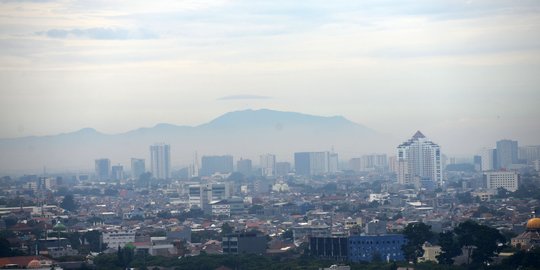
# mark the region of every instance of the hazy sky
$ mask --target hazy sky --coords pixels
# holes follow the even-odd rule
[[[493,145],[496,139],[509,138],[520,140],[520,144],[540,144],[540,0],[433,1],[326,1],[200,1],[110,1],[0,0],[0,138],[53,134],[91,127],[106,133],[116,133],[159,123],[198,125],[229,111],[251,108],[266,108],[322,115],[342,115],[349,119],[398,138],[407,139],[418,129],[452,153],[467,151],[459,148],[466,141],[478,146]]]

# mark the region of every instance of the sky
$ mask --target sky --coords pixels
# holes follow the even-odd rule
[[[117,133],[158,124],[199,125],[229,111],[264,108],[327,116],[340,115],[382,133],[406,140],[418,129],[452,153],[470,153],[483,146],[494,146],[496,140],[506,138],[519,140],[520,145],[540,143],[540,1],[513,0],[459,1],[389,1],[385,0],[361,1],[230,1],[220,0],[166,1],[118,0],[76,1],[58,0],[0,0],[0,138],[56,134],[91,127],[105,133]]]

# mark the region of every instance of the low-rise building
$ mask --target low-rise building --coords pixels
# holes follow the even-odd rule
[[[362,236],[349,236],[348,251],[349,260],[353,262],[358,262],[365,261],[370,262],[377,258],[384,261],[401,261],[405,259],[403,252],[402,247],[407,241],[404,235],[398,234],[388,234],[384,235]]]
[[[222,238],[222,243],[223,253],[228,254],[241,254],[245,253],[256,254],[265,254],[267,247],[267,239],[265,235],[261,235],[256,233],[237,233],[228,235]]]

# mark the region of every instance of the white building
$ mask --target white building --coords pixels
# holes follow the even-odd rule
[[[150,146],[151,164],[151,169],[152,177],[159,179],[166,179],[170,178],[170,145],[164,144],[157,144]]]
[[[430,141],[418,130],[411,139],[403,143],[397,147],[398,182],[401,184],[414,184],[415,179],[429,179],[442,187],[443,181],[442,174],[441,153],[439,145],[436,144]]]
[[[329,154],[329,172],[331,173],[335,173],[339,171],[339,161],[338,154],[333,152]]]
[[[486,180],[486,184],[488,189],[497,189],[501,187],[509,191],[514,192],[518,189],[519,185],[519,173],[512,171],[493,171],[489,172],[485,172],[484,175]]]
[[[482,171],[490,171],[495,169],[496,167],[496,151],[495,149],[487,148],[483,148],[480,153],[481,159],[481,163]]]
[[[112,230],[108,231],[104,231],[102,234],[102,243],[107,245],[108,248],[116,248],[118,247],[123,248],[126,244],[135,242],[135,234],[136,234],[135,230]]]
[[[271,177],[275,176],[276,164],[276,156],[271,154],[265,154],[260,156],[261,175],[265,177]]]
[[[232,189],[230,183],[207,183],[209,184],[194,185],[190,185],[188,193],[189,197],[189,204],[191,208],[196,207],[203,209],[211,202],[216,201],[227,199],[231,198],[231,191]]]

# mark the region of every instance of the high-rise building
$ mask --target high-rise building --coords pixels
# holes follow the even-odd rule
[[[482,160],[481,156],[477,155],[476,154],[473,158],[473,162],[475,169],[475,171],[482,171]]]
[[[386,154],[372,154],[368,155],[365,155],[361,157],[361,165],[362,171],[369,171],[386,169],[387,167],[387,158]]]
[[[301,153],[296,153],[294,154],[295,158],[295,163],[294,163],[296,175],[310,175],[310,153],[308,152],[299,152]]]
[[[532,146],[525,146],[519,147],[518,152],[518,158],[519,160],[527,163],[527,164],[531,164],[536,160],[540,160],[540,145],[536,145]]]
[[[108,180],[110,175],[110,160],[108,159],[106,159],[102,158],[104,159],[99,159],[95,160],[95,168],[96,178],[101,181],[106,180]]]
[[[166,144],[155,144],[150,146],[151,166],[151,172],[153,177],[159,179],[166,179],[170,178],[170,145]]]
[[[485,148],[483,149],[482,149],[480,153],[481,161],[481,167],[482,171],[488,171],[495,170],[497,166],[497,152],[495,149]]]
[[[329,168],[331,163],[329,162],[330,156],[330,152],[299,152],[295,154],[295,168],[296,174],[301,175],[317,175],[326,173],[330,172]]]
[[[504,139],[506,140],[501,140],[496,142],[497,148],[497,169],[505,169],[509,168],[509,165],[518,163],[518,142],[510,140]]]
[[[499,188],[504,188],[509,191],[514,192],[518,189],[519,185],[519,173],[512,171],[493,171],[489,172],[485,172],[484,174],[486,182],[486,187],[489,189],[493,189],[495,190]]]
[[[232,173],[234,168],[233,167],[233,157],[230,155],[225,155],[221,156],[202,156],[202,161],[201,176],[209,176],[215,173]]]
[[[335,173],[339,171],[339,161],[338,154],[336,153],[330,153],[329,156],[329,162],[328,169],[330,173]]]
[[[441,187],[443,183],[442,174],[441,153],[439,145],[436,144],[430,141],[418,130],[411,139],[403,143],[397,147],[398,177],[398,182],[401,184],[417,184],[418,181],[429,179]]]
[[[291,172],[291,164],[288,162],[276,162],[276,175],[279,176],[284,176]]]
[[[144,159],[132,158],[131,161],[131,167],[132,177],[136,179],[137,179],[143,174],[146,172],[145,164],[145,160]]]
[[[395,156],[391,156],[389,157],[388,158],[388,168],[390,172],[397,173],[397,157]]]
[[[111,174],[111,178],[114,180],[120,180],[124,179],[123,166],[119,165],[114,165],[116,166],[112,166]]]
[[[265,177],[271,177],[275,176],[275,174],[276,156],[271,154],[265,154],[260,156],[260,161],[261,175]]]
[[[241,157],[241,159],[237,161],[237,172],[241,173],[246,176],[248,176],[252,174],[252,161],[249,159],[242,159]]]

